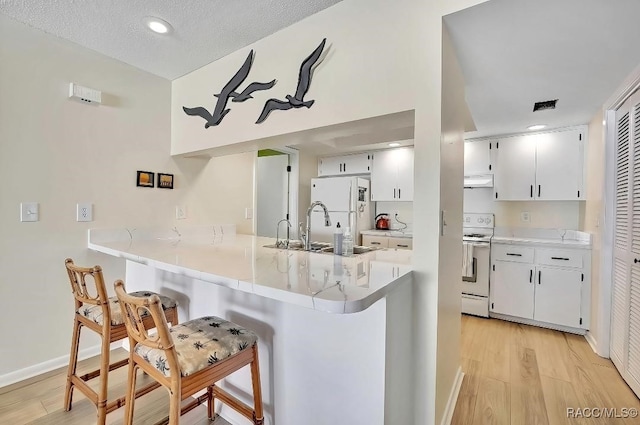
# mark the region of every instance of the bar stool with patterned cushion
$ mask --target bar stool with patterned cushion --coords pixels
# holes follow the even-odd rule
[[[170,395],[169,425],[178,425],[180,415],[207,400],[209,420],[214,418],[214,399],[217,398],[247,418],[255,425],[262,425],[264,421],[258,359],[257,337],[255,333],[236,324],[214,316],[198,318],[169,328],[161,308],[161,300],[157,295],[141,298],[127,294],[123,282],[119,279],[115,284],[115,292],[121,304],[121,310],[126,312],[125,321],[131,345],[125,412],[125,424],[133,425],[134,397],[137,369],[141,369],[167,389]],[[249,364],[251,371],[254,405],[253,409],[214,383]],[[150,336],[142,324],[150,312],[158,334]],[[206,388],[207,393],[193,400],[181,409],[181,401]]]
[[[97,266],[89,268],[79,267],[75,265],[71,259],[66,259],[65,264],[75,301],[75,310],[71,352],[69,362],[65,394],[64,407],[67,411],[71,410],[73,391],[76,387],[90,400],[97,406],[97,425],[104,425],[108,413],[122,406],[125,400],[124,396],[112,401],[107,401],[108,383],[108,372],[128,364],[130,360],[126,359],[110,364],[110,343],[127,338],[127,332],[120,306],[116,297],[108,298],[101,267]],[[83,326],[98,333],[102,337],[101,349],[100,368],[79,377],[76,373],[80,332]],[[175,326],[178,322],[177,302],[173,299],[155,294],[160,300],[167,320]],[[135,396],[139,396],[159,387],[157,383],[153,382],[138,391]],[[85,382],[96,377],[100,377],[99,390],[95,391]],[[138,297],[149,297],[155,293],[148,291],[141,291],[131,294]],[[153,319],[149,316],[144,316],[143,325],[149,327],[153,326]]]

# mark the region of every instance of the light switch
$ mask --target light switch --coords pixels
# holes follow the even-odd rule
[[[252,219],[253,217],[253,209],[249,207],[248,207],[246,208],[245,209],[245,219]]]
[[[76,218],[78,222],[89,222],[93,220],[92,215],[92,204],[90,203],[78,203],[77,206],[77,216]]]
[[[39,204],[36,202],[24,202],[20,204],[20,222],[35,222],[39,221]]]

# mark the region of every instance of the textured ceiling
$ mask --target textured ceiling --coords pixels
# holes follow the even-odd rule
[[[640,26],[637,21],[640,14],[640,0],[493,0],[445,17],[465,77],[467,101],[478,131],[467,135],[473,137],[524,132],[529,125],[542,123],[551,128],[588,123],[623,81],[640,63]],[[532,112],[534,102],[559,99],[555,110]]]
[[[76,43],[167,79],[174,79],[201,67],[330,6],[342,0],[122,0],[0,0],[0,12],[20,22]],[[156,34],[147,29],[143,22],[146,16],[154,16],[165,20],[173,26],[174,31],[170,36]]]

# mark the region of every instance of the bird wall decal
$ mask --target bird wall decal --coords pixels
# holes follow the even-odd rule
[[[318,47],[302,62],[299,73],[297,88],[294,96],[286,95],[287,101],[273,98],[267,100],[259,117],[255,124],[259,124],[266,120],[266,119],[273,110],[288,110],[294,108],[299,108],[304,107],[309,108],[314,104],[314,100],[305,101],[304,98],[309,89],[312,77],[313,70],[320,58],[326,42],[326,38],[324,38]]]
[[[218,101],[212,114],[205,107],[198,107],[190,108],[183,106],[183,109],[186,114],[192,116],[199,116],[205,119],[205,128],[218,125],[230,110],[226,108],[228,100],[232,98],[232,102],[243,102],[248,99],[253,98],[251,94],[260,90],[267,90],[273,87],[276,83],[275,79],[267,83],[253,82],[239,94],[237,92],[238,88],[246,79],[253,63],[254,51],[251,50],[243,64],[227,84],[223,88],[219,94],[214,94]]]

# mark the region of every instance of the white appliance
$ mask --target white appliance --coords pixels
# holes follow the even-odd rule
[[[489,287],[490,265],[490,244],[494,229],[494,214],[472,214],[464,213],[463,218],[463,263],[465,263],[465,254],[470,254],[465,274],[465,268],[467,264],[463,264],[462,289],[462,313],[470,314],[485,317],[489,317]]]
[[[324,214],[321,207],[316,207],[311,215],[311,240],[332,243],[335,229],[338,222],[343,230],[349,225],[356,245],[361,245],[361,231],[371,229],[372,225],[370,194],[370,180],[358,177],[329,177],[311,179],[311,202],[319,201],[325,204],[329,212],[332,227],[325,227]]]

